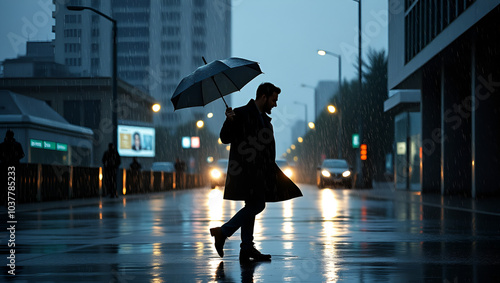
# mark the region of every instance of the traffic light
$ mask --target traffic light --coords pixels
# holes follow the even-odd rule
[[[367,160],[367,145],[365,144],[361,144],[360,147],[360,159],[364,161],[365,160]]]

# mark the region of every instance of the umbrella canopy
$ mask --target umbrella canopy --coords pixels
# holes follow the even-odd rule
[[[186,77],[180,82],[171,98],[175,110],[185,108],[199,106],[203,106],[221,97],[222,97],[227,108],[228,107],[223,97],[233,92],[238,91],[255,77],[262,73],[262,72],[257,62],[239,58],[232,57],[227,59],[214,61],[198,68],[192,73]]]

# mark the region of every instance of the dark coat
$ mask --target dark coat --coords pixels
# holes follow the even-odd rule
[[[275,162],[275,143],[273,129],[270,122],[271,118],[264,114],[261,116],[254,100],[251,100],[247,105],[234,109],[235,115],[233,120],[226,119],[221,130],[220,135],[221,141],[226,144],[231,144],[227,174],[225,186],[224,199],[235,200],[248,200],[255,198],[264,194],[266,202],[271,202],[282,201],[297,197],[302,196],[300,189],[282,172]]]

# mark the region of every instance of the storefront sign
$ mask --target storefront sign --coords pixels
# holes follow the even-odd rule
[[[68,145],[63,143],[58,143],[50,141],[44,141],[40,140],[30,139],[30,147],[33,148],[37,148],[50,150],[65,151],[65,152],[68,151]]]

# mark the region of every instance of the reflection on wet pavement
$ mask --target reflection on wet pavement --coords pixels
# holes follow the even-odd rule
[[[238,258],[239,250],[239,231],[226,242],[224,259],[219,258],[213,247],[213,241],[208,232],[210,227],[220,226],[242,207],[242,203],[222,200],[223,190],[206,188],[116,199],[89,200],[84,203],[67,208],[30,209],[30,205],[19,206],[16,254],[17,274],[10,282],[262,282],[335,282],[339,281],[374,282],[494,282],[499,280],[495,267],[499,266],[500,215],[444,208],[415,202],[411,203],[375,198],[349,190],[318,189],[312,186],[301,185],[304,197],[281,203],[269,203],[263,213],[258,216],[255,229],[256,248],[272,255],[272,262],[240,265]]]

